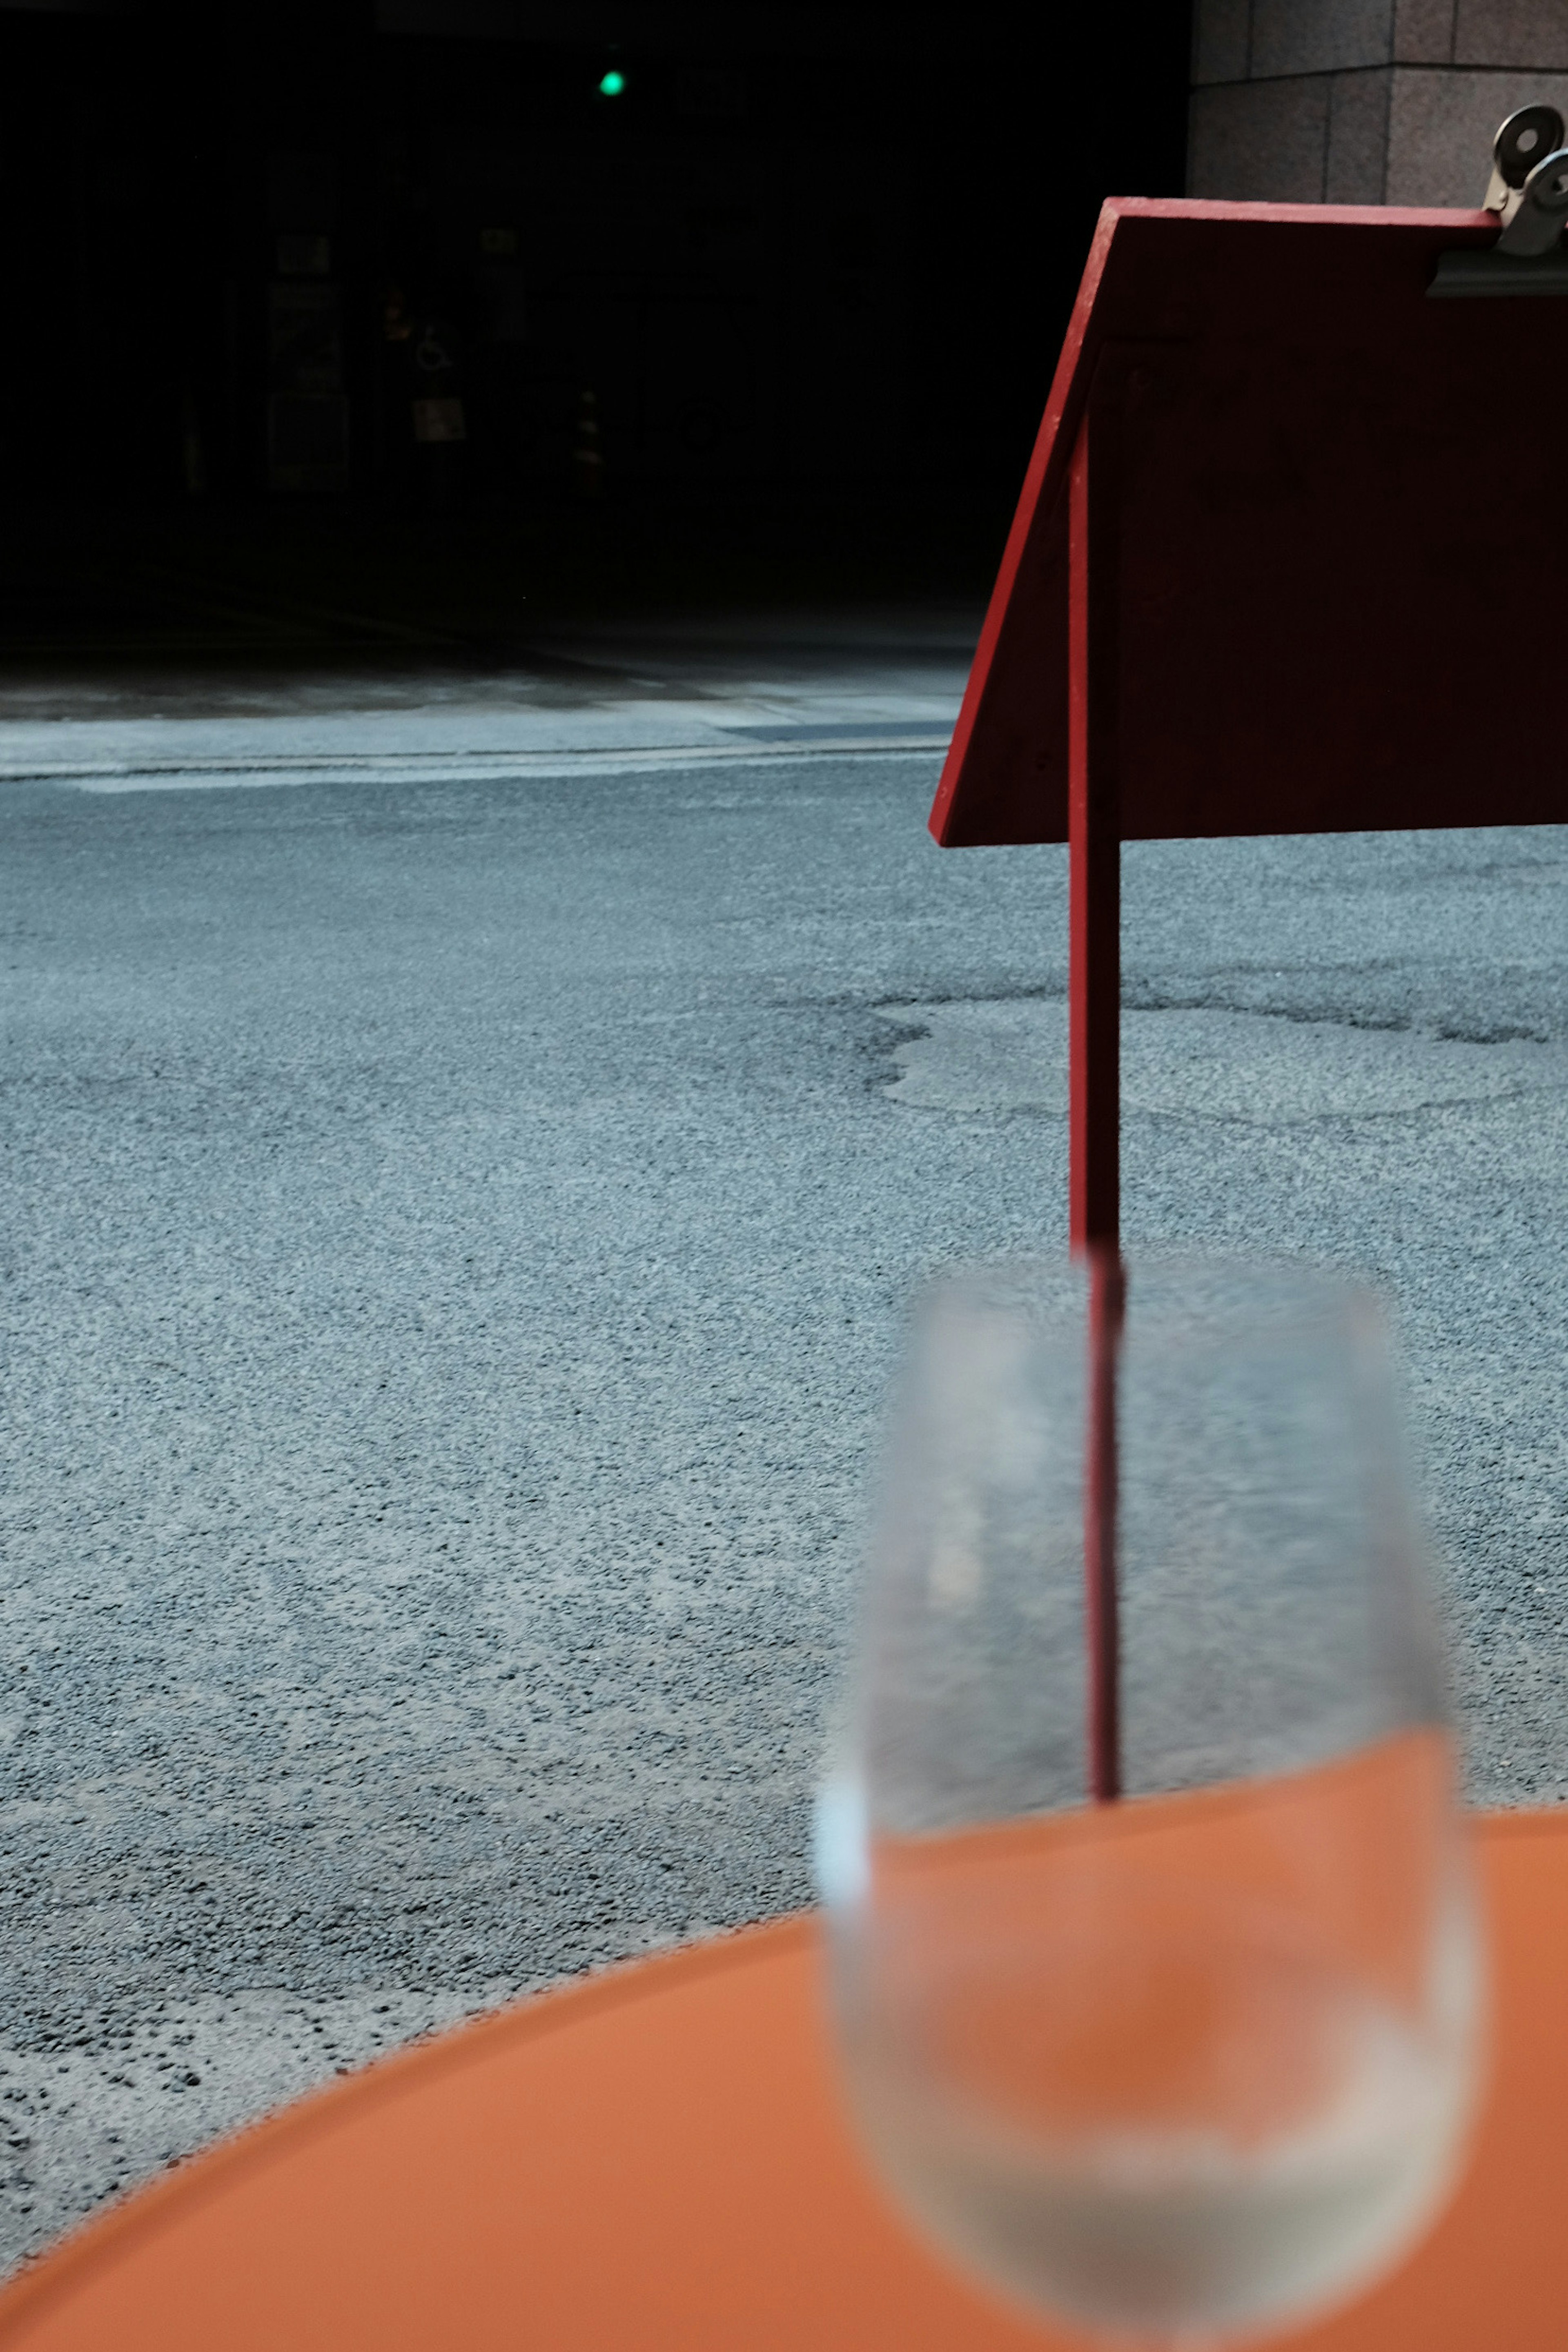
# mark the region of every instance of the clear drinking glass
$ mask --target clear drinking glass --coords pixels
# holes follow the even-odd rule
[[[844,1727],[818,1811],[818,1874],[828,1913],[832,2000],[852,2105],[876,2163],[900,2203],[966,2267],[1025,2306],[1156,2346],[1254,2336],[1332,2303],[1389,2266],[1433,2217],[1455,2175],[1479,2078],[1481,1971],[1436,1638],[1400,1465],[1381,1318],[1365,1294],[1303,1270],[1104,1260],[984,1269],[936,1284],[922,1304],[895,1419]]]

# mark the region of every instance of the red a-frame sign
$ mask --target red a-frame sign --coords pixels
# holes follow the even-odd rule
[[[1558,633],[1559,586],[1568,571],[1568,275],[1560,259],[1495,268],[1496,215],[1117,199],[1104,206],[933,807],[931,828],[942,845],[1068,841],[1070,884],[1070,1232],[1092,1265],[1085,1549],[1091,1789],[1102,1800],[1120,1791],[1117,1600],[1117,1352],[1123,1287],[1119,1255],[1120,841],[1568,820],[1568,705]]]
[[[1568,703],[1557,623],[1568,558],[1568,302],[1543,271],[1541,295],[1431,299],[1439,256],[1495,244],[1499,220],[1489,214],[1117,199],[1104,205],[930,822],[943,846],[1069,840],[1071,877],[1071,1230],[1076,1244],[1114,1244],[1118,1229],[1119,841],[1124,839],[1568,820]]]

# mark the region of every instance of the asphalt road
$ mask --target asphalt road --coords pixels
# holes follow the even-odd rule
[[[116,2187],[325,2072],[521,1986],[803,1901],[807,1804],[857,1559],[868,1457],[910,1284],[937,1264],[1065,1240],[1065,853],[937,852],[923,831],[939,755],[963,647],[940,628],[919,642],[805,643],[773,669],[688,647],[572,655],[604,673],[389,696],[349,686],[328,712],[207,696],[195,711],[22,701],[0,737],[5,1387],[0,1737],[0,2258],[15,2258]],[[1282,1248],[1365,1268],[1397,1314],[1478,1795],[1494,1802],[1567,1794],[1568,834],[1537,831],[1138,846],[1127,855],[1128,1238]]]

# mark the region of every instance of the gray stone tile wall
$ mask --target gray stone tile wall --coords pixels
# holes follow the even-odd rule
[[[1560,0],[1458,0],[1452,62],[1459,66],[1568,68],[1568,10]]]
[[[1246,82],[1249,73],[1249,31],[1250,0],[1201,0],[1195,12],[1193,80],[1195,87],[1210,83]]]
[[[1533,100],[1553,102],[1568,118],[1568,74],[1525,70],[1433,72],[1395,68],[1389,112],[1385,202],[1415,205],[1480,204],[1488,175],[1490,143],[1499,123],[1518,107]]]
[[[1500,121],[1522,103],[1547,99],[1568,111],[1568,0],[1198,0],[1194,47],[1188,185],[1193,195],[1244,200],[1475,206],[1485,190],[1491,138]]]
[[[1384,202],[1393,70],[1384,68],[1335,74],[1331,79],[1322,194],[1325,201],[1335,204],[1378,204]]]
[[[1452,63],[1456,17],[1455,0],[1398,0],[1394,10],[1393,55],[1395,63]]]
[[[1384,66],[1390,62],[1392,0],[1251,0],[1248,74],[1252,79],[1280,78],[1350,68]]]
[[[1325,155],[1328,141],[1331,77],[1317,76],[1277,81],[1219,85],[1194,92],[1190,128],[1189,193],[1201,197],[1306,202],[1323,200]]]

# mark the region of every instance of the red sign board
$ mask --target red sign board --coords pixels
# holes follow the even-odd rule
[[[1076,454],[1087,469],[1083,523],[1100,571],[1090,613],[1086,724],[1113,770],[1116,835],[1130,839],[1568,820],[1568,719],[1559,622],[1568,562],[1568,299],[1553,295],[1436,299],[1428,292],[1441,254],[1496,243],[1494,214],[1114,199],[1102,214],[930,823],[944,846],[1068,838],[1069,482]]]

